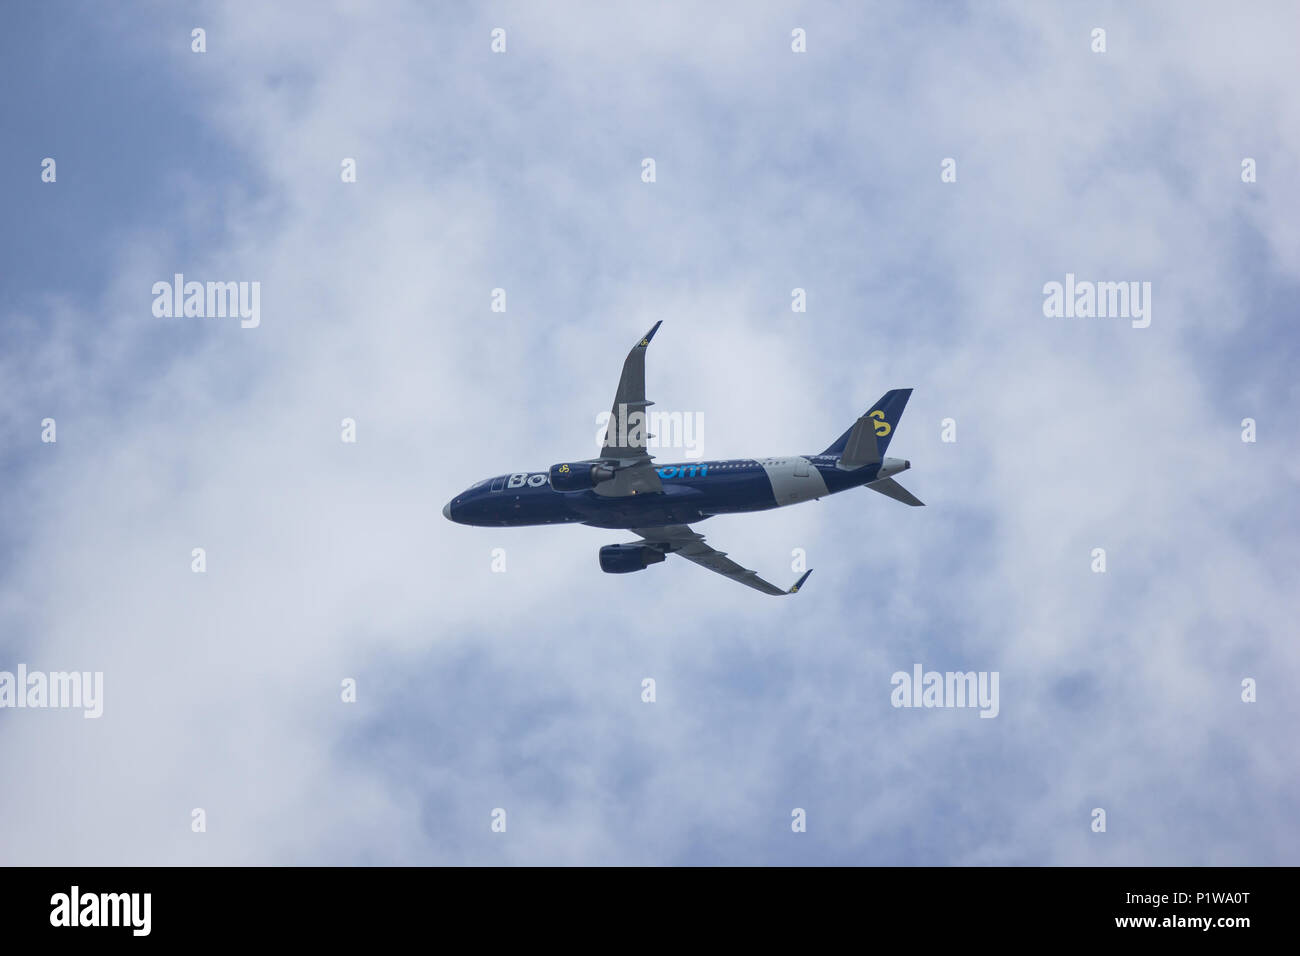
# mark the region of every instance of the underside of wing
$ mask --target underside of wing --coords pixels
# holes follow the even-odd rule
[[[602,449],[599,457],[614,464],[617,470],[614,478],[597,486],[596,493],[603,496],[616,497],[637,494],[663,492],[662,484],[647,451],[648,438],[646,408],[654,403],[647,400],[645,393],[645,357],[647,349],[661,322],[657,323],[633,346],[624,363]]]
[[[674,554],[726,577],[767,594],[777,596],[796,593],[811,573],[811,568],[788,590],[780,588],[761,578],[755,571],[747,569],[728,558],[726,554],[709,546],[703,536],[684,524],[660,527],[631,529],[651,546],[668,554]]]

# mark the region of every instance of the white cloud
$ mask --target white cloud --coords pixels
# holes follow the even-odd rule
[[[1265,536],[1266,514],[1293,526],[1295,465],[1279,422],[1254,446],[1236,440],[1241,402],[1219,385],[1227,377],[1279,419],[1296,404],[1252,303],[1295,277],[1294,188],[1271,177],[1263,201],[1243,198],[1236,154],[1264,153],[1270,172],[1295,168],[1294,68],[1277,59],[1284,7],[1252,23],[1117,9],[1105,16],[1112,52],[1094,58],[1079,18],[1011,7],[957,24],[817,12],[805,60],[788,53],[790,18],[777,8],[603,7],[563,18],[528,4],[441,24],[412,4],[381,20],[273,7],[212,12],[205,61],[179,48],[165,68],[250,166],[250,180],[210,188],[197,155],[174,223],[137,225],[97,318],[63,302],[58,337],[5,364],[24,407],[57,396],[62,412],[56,463],[26,464],[3,606],[30,664],[105,670],[106,714],[92,729],[61,714],[10,714],[2,737],[10,766],[31,768],[0,795],[8,862],[637,862],[807,859],[880,862],[1283,863],[1295,787],[1284,760],[1298,659],[1286,635],[1296,605],[1277,569],[1296,566],[1295,538]],[[771,602],[678,562],[624,578],[600,575],[594,550],[620,535],[577,528],[492,531],[449,526],[440,506],[477,477],[583,455],[631,339],[663,317],[650,358],[650,394],[662,407],[704,412],[711,456],[821,450],[887,387],[917,386],[894,447],[914,462],[906,481],[930,506],[913,511],[863,491],[763,516],[715,518],[700,529],[737,557],[784,581],[791,547],[805,547],[817,572],[798,598]],[[149,316],[149,284],[176,271],[263,282],[263,327],[212,329]],[[1042,318],[1040,286],[1068,271],[1155,282],[1153,325]],[[1002,716],[890,709],[888,674],[913,664],[1003,672]],[[1215,358],[1223,337],[1261,328],[1257,365],[1227,368]],[[198,262],[177,260],[171,239],[213,229]],[[789,809],[810,806],[807,843],[790,847]],[[510,53],[494,59],[486,41],[498,18],[510,29]],[[1088,833],[1088,810],[1112,806],[1110,834]],[[1237,703],[1240,677],[1261,678],[1260,704]],[[492,807],[511,812],[508,837],[487,832]],[[344,676],[361,681],[355,708],[336,702]],[[958,156],[959,184],[939,184],[939,160]],[[1240,256],[1262,251],[1261,278],[1240,275]],[[809,287],[809,314],[788,311],[794,285]],[[659,183],[638,181],[643,155],[659,158]],[[153,32],[125,55],[165,56]],[[660,680],[659,703],[639,703],[643,676]],[[189,833],[191,807],[209,810],[209,833]],[[958,444],[939,442],[939,419],[958,418]],[[1091,547],[1108,548],[1108,574],[1088,571]],[[507,548],[509,573],[488,572],[490,548]],[[207,576],[188,571],[193,546],[208,548]],[[359,182],[338,182],[342,157],[357,157]],[[357,445],[337,440],[342,417],[358,420]],[[487,310],[496,286],[510,293],[505,317]]]

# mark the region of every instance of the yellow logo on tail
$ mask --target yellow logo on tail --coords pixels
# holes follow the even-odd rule
[[[868,417],[876,419],[875,426],[875,434],[879,437],[883,437],[891,433],[892,427],[888,422],[884,421],[884,412],[878,409],[870,412]]]

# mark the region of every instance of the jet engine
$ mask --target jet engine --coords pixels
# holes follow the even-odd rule
[[[609,573],[627,573],[645,569],[649,564],[663,562],[666,555],[657,549],[630,543],[604,546],[599,550],[599,560],[602,571]]]
[[[550,468],[549,479],[552,489],[563,492],[586,490],[614,477],[615,469],[610,465],[588,462],[580,463],[563,463],[554,465]]]

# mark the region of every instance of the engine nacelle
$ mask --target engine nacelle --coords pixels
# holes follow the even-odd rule
[[[549,477],[551,487],[555,490],[563,492],[589,489],[614,477],[615,471],[612,466],[596,463],[582,462],[580,463],[563,463],[554,465],[550,468]]]
[[[604,546],[599,550],[599,561],[602,570],[608,573],[627,573],[645,569],[650,564],[665,561],[665,554],[659,550],[641,545],[628,543]]]

